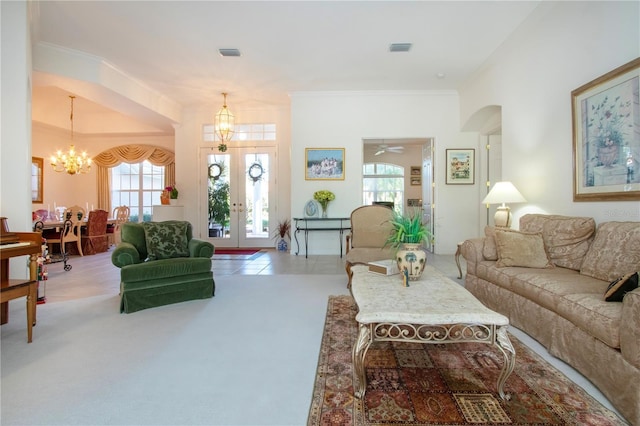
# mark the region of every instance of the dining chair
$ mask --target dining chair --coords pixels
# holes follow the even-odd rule
[[[61,228],[60,228],[54,232],[43,234],[43,237],[47,240],[47,244],[51,247],[51,252],[53,253],[52,245],[57,243],[60,247],[60,254],[67,254],[67,249],[66,244],[76,242],[77,251],[80,256],[83,256],[81,241],[81,228],[82,222],[78,218],[77,214],[74,215],[72,211],[70,213],[68,208],[63,217],[69,217],[69,219],[65,219]]]
[[[45,221],[49,220],[50,212],[46,209],[38,209],[34,211],[35,219],[35,220],[44,221]]]
[[[109,245],[118,245],[121,241],[121,230],[122,224],[129,221],[130,212],[130,208],[127,206],[119,206],[114,209],[112,217],[115,221],[112,226],[108,226],[107,230],[107,234],[109,241]]]
[[[82,236],[82,250],[84,254],[91,255],[98,253],[106,252],[109,246],[108,242],[107,231],[108,212],[104,210],[93,210],[89,212],[87,224],[83,229]]]

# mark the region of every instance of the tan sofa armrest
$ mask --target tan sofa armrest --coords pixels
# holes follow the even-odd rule
[[[472,275],[476,275],[476,269],[477,265],[480,261],[484,260],[482,252],[483,252],[484,242],[485,238],[476,238],[465,240],[462,244],[460,249],[462,255],[467,263],[467,273]]]
[[[622,304],[622,315],[620,323],[620,340],[621,352],[624,359],[636,368],[640,368],[640,288],[625,294]]]

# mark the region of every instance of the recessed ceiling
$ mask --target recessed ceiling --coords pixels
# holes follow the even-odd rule
[[[39,1],[34,3],[34,43],[44,42],[101,58],[124,73],[182,106],[219,105],[220,92],[229,92],[229,107],[248,108],[288,105],[290,93],[316,91],[455,90],[480,67],[538,5],[539,1],[307,1],[300,2],[250,1]],[[413,43],[408,53],[389,53],[389,45],[399,41]],[[231,47],[242,52],[240,57],[222,57],[217,51]],[[47,93],[34,90],[34,108]],[[438,73],[446,73],[447,78],[437,78]]]

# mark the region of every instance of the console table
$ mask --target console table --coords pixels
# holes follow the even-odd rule
[[[300,246],[297,235],[300,231],[304,231],[305,247],[305,257],[308,258],[308,238],[309,232],[316,231],[339,231],[340,249],[340,257],[342,257],[343,247],[343,240],[344,230],[351,230],[350,221],[350,217],[344,218],[293,218],[295,225],[294,237],[296,241],[297,248],[296,255],[299,255]]]

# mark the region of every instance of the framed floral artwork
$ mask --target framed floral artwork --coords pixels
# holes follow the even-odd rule
[[[446,184],[474,184],[475,166],[475,149],[446,149]]]
[[[640,76],[640,57],[572,91],[573,151],[573,161],[574,201],[625,201],[640,200],[640,105],[639,98]]]
[[[305,148],[305,180],[345,180],[345,148]]]

